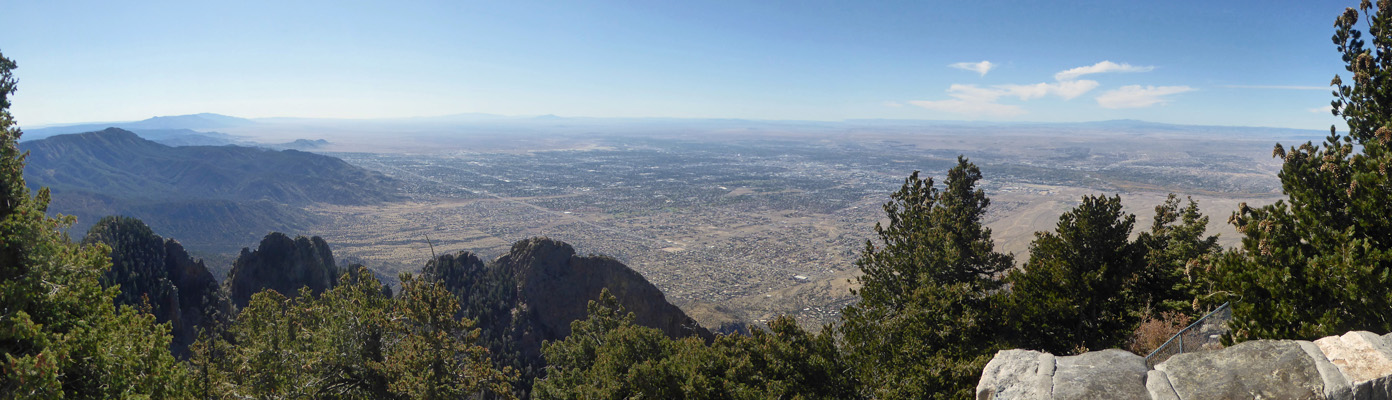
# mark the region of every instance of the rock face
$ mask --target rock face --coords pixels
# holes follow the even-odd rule
[[[293,239],[282,233],[272,232],[263,239],[255,252],[244,247],[232,268],[226,281],[232,303],[239,309],[246,306],[253,294],[265,289],[272,289],[285,296],[294,297],[302,287],[308,287],[315,295],[337,284],[339,272],[330,249],[326,242],[317,236],[310,238],[299,236]]]
[[[1364,331],[1353,331],[1341,336],[1333,336],[1320,339],[1314,342],[1318,348],[1337,369],[1349,386],[1352,398],[1363,399],[1388,399],[1392,389],[1392,345],[1386,338]]]
[[[481,339],[500,364],[511,366],[520,371],[519,390],[525,394],[532,379],[539,376],[544,365],[541,350],[543,342],[563,339],[570,334],[570,323],[587,317],[587,304],[607,288],[628,312],[634,313],[637,324],[659,329],[671,337],[699,336],[710,341],[713,335],[678,308],[667,301],[661,291],[636,272],[614,259],[602,256],[578,256],[569,244],[545,238],[535,238],[516,242],[508,253],[487,264],[470,252],[439,255],[421,271],[426,278],[440,281],[461,299],[461,314],[476,321],[483,334]]]
[[[1037,399],[1048,398],[1052,395],[1053,377],[1056,366],[1056,357],[1051,354],[1036,351],[1015,349],[1000,351],[986,366],[976,390],[977,399]]]
[[[192,259],[182,245],[173,239],[169,239],[164,242],[167,277],[177,287],[179,311],[171,317],[178,319],[172,332],[174,337],[171,345],[175,354],[182,357],[187,355],[187,348],[197,340],[197,328],[210,326],[229,317],[231,313],[228,300],[220,290],[219,284],[202,261]]]
[[[1155,368],[1165,373],[1176,393],[1183,399],[1245,399],[1260,398],[1283,399],[1313,399],[1322,396],[1324,384],[1314,362],[1296,341],[1282,341],[1261,340],[1241,343],[1220,351],[1178,354]]]
[[[1072,356],[1058,357],[1052,382],[1053,384],[1052,394],[1055,399],[1144,398],[1148,396],[1145,384],[1147,372],[1143,357],[1118,349],[1110,349]]]
[[[511,270],[517,279],[518,297],[525,310],[534,314],[538,325],[535,334],[548,338],[564,338],[570,334],[570,322],[587,317],[587,301],[598,299],[601,290],[608,288],[627,311],[634,313],[638,324],[659,329],[671,337],[676,338],[696,335],[711,340],[713,335],[690,318],[679,308],[666,301],[663,293],[634,270],[612,258],[601,256],[577,256],[573,248],[565,243],[545,238],[535,238],[515,243],[510,252],[494,261],[498,267]]]
[[[977,388],[977,399],[1132,399],[1149,397],[1146,385],[1147,369],[1144,362],[1144,358],[1122,350],[1113,349],[1059,358],[1047,353],[1027,350],[1008,350],[1000,352],[984,369],[982,378]]]
[[[1369,332],[1355,331],[1314,341],[1274,340],[1249,341],[1221,350],[1178,354],[1147,372],[1140,357],[1117,350],[1108,350],[1067,357],[1054,357],[1046,353],[1024,350],[1000,351],[984,370],[976,391],[978,399],[1079,399],[1084,398],[1149,399],[1392,399],[1392,334],[1382,336]]]
[[[207,326],[228,314],[226,298],[221,297],[218,284],[201,260],[195,261],[176,240],[159,237],[139,219],[112,216],[103,218],[88,231],[83,243],[103,243],[111,248],[112,267],[102,279],[107,286],[120,285],[121,292],[116,299],[116,304],[141,307],[147,300],[158,323],[171,322],[171,350],[176,356],[187,357],[187,347],[197,339],[197,328]]]

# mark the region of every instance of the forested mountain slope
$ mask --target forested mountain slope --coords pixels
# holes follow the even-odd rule
[[[272,230],[299,231],[314,222],[313,216],[301,210],[300,206],[313,203],[346,204],[372,204],[395,199],[399,183],[378,173],[349,165],[338,158],[291,150],[279,151],[241,146],[199,146],[171,147],[142,138],[129,131],[110,127],[101,131],[58,136],[22,143],[19,148],[30,153],[26,170],[31,188],[48,187],[54,192],[51,211],[78,216],[76,230],[83,230],[104,215],[126,215],[142,219],[156,230],[178,238],[194,248],[216,251],[235,251],[240,245]]]

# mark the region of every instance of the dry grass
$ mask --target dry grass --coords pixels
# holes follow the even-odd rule
[[[1128,348],[1133,353],[1144,356],[1153,351],[1190,324],[1191,318],[1187,315],[1176,312],[1163,312],[1159,319],[1151,318],[1141,323],[1134,332]]]

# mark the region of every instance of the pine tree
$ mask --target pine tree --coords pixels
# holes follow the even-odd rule
[[[473,321],[456,317],[460,308],[458,299],[439,282],[427,280],[404,273],[401,277],[401,290],[394,302],[392,323],[388,327],[400,338],[392,353],[392,361],[385,365],[393,378],[391,389],[409,399],[454,399],[486,392],[509,399],[511,391],[511,370],[495,370],[486,349],[475,344],[481,332],[473,327]]]
[[[1276,146],[1272,154],[1284,162],[1279,176],[1287,199],[1271,205],[1255,208],[1242,204],[1229,220],[1244,236],[1241,249],[1225,253],[1211,267],[1210,279],[1215,283],[1212,301],[1233,301],[1232,339],[1266,338],[1311,339],[1352,330],[1392,331],[1392,253],[1392,187],[1388,180],[1392,141],[1392,5],[1381,1],[1375,9],[1370,1],[1363,0],[1357,10],[1350,8],[1336,19],[1333,40],[1352,78],[1348,83],[1336,74],[1333,80],[1333,114],[1344,117],[1350,131],[1344,136],[1334,129],[1321,145],[1308,142],[1298,146]],[[1366,20],[1373,46],[1367,47],[1362,32],[1356,29],[1360,16]]]
[[[606,289],[601,292],[599,301],[589,301],[587,319],[571,322],[571,333],[566,339],[543,344],[543,352],[548,364],[545,378],[534,383],[532,395],[537,399],[616,399],[639,398],[685,398],[677,386],[675,374],[658,367],[676,352],[676,344],[658,329],[635,325],[635,314],[625,312],[616,298]]]
[[[851,399],[857,397],[858,386],[855,377],[848,373],[851,367],[839,351],[832,328],[825,328],[820,334],[812,334],[800,328],[792,318],[784,316],[769,322],[770,331],[756,330],[750,336],[722,335],[709,345],[697,338],[670,339],[658,329],[635,325],[633,314],[625,311],[608,291],[603,290],[599,300],[589,302],[587,319],[571,322],[572,334],[563,340],[547,343],[543,349],[548,363],[546,376],[535,383],[533,396],[538,399],[620,399],[643,398],[666,399]]]
[[[938,397],[951,399],[970,395],[982,368],[1001,344],[998,315],[1001,283],[1000,275],[1013,265],[1013,256],[994,252],[991,231],[981,223],[990,199],[976,185],[983,176],[975,165],[960,157],[957,165],[948,172],[945,191],[934,189],[932,179],[921,179],[915,171],[884,207],[889,220],[888,226],[876,224],[878,243],[868,241],[857,264],[865,275],[860,277],[859,302],[844,309],[842,329],[848,354],[867,393],[875,397],[890,398]]]
[[[1121,347],[1139,320],[1134,312],[1140,306],[1132,287],[1143,265],[1146,247],[1129,239],[1136,217],[1123,212],[1120,197],[1084,196],[1080,205],[1061,215],[1055,232],[1039,232],[1031,245],[1030,258],[1022,270],[1011,271],[1007,280],[1012,284],[1011,303],[1013,332],[1017,332],[1016,345],[1058,354],[1070,354],[1088,350]]]
[[[389,297],[380,282],[364,267],[340,276],[339,284],[317,296],[306,286],[294,297],[286,297],[271,289],[255,293],[229,329],[230,341],[212,334],[192,346],[192,363],[199,378],[200,391],[224,398],[439,399],[480,397],[510,399],[511,370],[494,368],[486,349],[476,344],[479,333],[471,320],[458,318],[458,300],[440,284],[407,274],[401,275],[402,289],[396,297]]]
[[[850,362],[840,350],[835,331],[831,326],[824,326],[820,332],[814,334],[802,329],[791,316],[780,316],[769,322],[768,330],[756,329],[747,337],[739,334],[721,336],[712,347],[729,366],[723,372],[725,377],[733,382],[731,386],[746,388],[753,398],[852,399],[859,397],[860,383]]]
[[[117,294],[115,289],[103,289],[98,280],[110,266],[106,245],[79,246],[70,241],[64,231],[74,222],[71,217],[50,218],[46,215],[50,194],[46,188],[31,196],[23,178],[24,158],[16,146],[21,134],[9,109],[9,97],[17,88],[13,74],[16,64],[0,54],[0,355],[0,397],[30,399],[147,397],[152,398],[178,398],[188,395],[189,376],[167,350],[170,340],[168,325],[156,325],[153,316],[130,307],[116,307],[112,301]]]
[[[1140,272],[1134,287],[1140,304],[1151,312],[1141,317],[1158,318],[1163,312],[1180,312],[1195,317],[1202,310],[1197,307],[1199,297],[1208,293],[1198,267],[1216,257],[1222,250],[1216,235],[1204,236],[1210,218],[1200,213],[1196,202],[1190,198],[1186,206],[1181,209],[1178,197],[1172,193],[1165,202],[1155,207],[1156,212],[1150,231],[1142,233],[1137,241],[1146,247],[1145,266]]]

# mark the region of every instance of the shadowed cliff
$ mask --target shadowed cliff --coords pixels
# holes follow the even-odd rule
[[[607,288],[629,312],[634,313],[638,324],[659,329],[672,338],[696,336],[708,341],[714,339],[712,333],[699,325],[679,308],[668,302],[662,292],[638,273],[615,259],[603,256],[579,256],[569,244],[546,238],[534,238],[514,243],[510,252],[487,264],[470,251],[442,255],[429,262],[422,272],[427,278],[441,281],[460,298],[463,316],[474,319],[483,331],[483,339],[500,363],[514,367],[522,374],[518,388],[526,393],[533,379],[540,376],[544,362],[541,352],[543,342],[563,339],[570,334],[570,322],[586,318],[588,301],[599,299],[601,291]]]
[[[199,328],[207,328],[217,321],[224,321],[229,314],[227,300],[219,291],[218,283],[201,260],[193,260],[178,241],[162,238],[137,218],[110,216],[102,219],[91,228],[83,240],[84,244],[104,243],[111,248],[112,266],[102,278],[103,286],[119,286],[121,291],[115,299],[116,304],[142,307],[147,303],[159,323],[171,322],[171,350],[180,357],[187,357],[187,347],[196,340]]]
[[[247,305],[252,295],[268,288],[288,297],[296,297],[301,287],[308,287],[315,295],[334,286],[338,280],[339,272],[328,244],[318,236],[310,238],[299,236],[293,239],[282,233],[272,232],[263,238],[256,250],[244,248],[233,265],[226,282],[232,303],[240,309]]]

